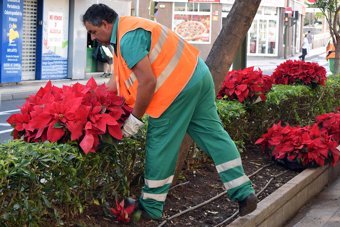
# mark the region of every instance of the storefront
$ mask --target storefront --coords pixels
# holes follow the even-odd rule
[[[87,72],[91,73],[102,70],[91,58],[87,58],[90,46],[86,30],[81,21],[81,17],[89,6],[95,3],[104,3],[112,7],[121,15],[130,15],[131,11],[131,0],[55,0],[4,0],[0,2],[0,8],[3,13],[0,16],[0,34],[1,42],[0,49],[1,53],[0,66],[0,83],[8,83],[32,80],[53,80],[69,78],[76,79],[82,79],[88,77]]]
[[[251,56],[278,56],[280,27],[280,14],[285,4],[284,0],[263,0],[259,8],[251,26],[247,35],[247,39],[248,43],[247,47],[248,55]],[[226,18],[235,0],[221,0],[222,6],[222,17]]]
[[[285,47],[287,52],[292,54],[298,52],[300,48],[301,26],[302,14],[304,14],[304,5],[303,0],[262,0],[259,8],[247,35],[247,50],[249,56],[258,56],[281,57],[284,55]],[[206,58],[222,27],[223,23],[236,0],[157,0],[157,13],[155,17],[157,21],[169,27],[178,34],[201,50],[201,57]],[[150,19],[149,10],[150,0],[140,0],[140,16]],[[294,14],[290,15],[290,21],[285,32],[284,18],[285,12],[288,5]],[[284,40],[286,34],[288,40]]]
[[[205,60],[210,50],[212,45],[216,39],[219,33],[221,25],[221,5],[218,0],[171,0],[173,1],[165,0],[159,0],[157,4],[157,12],[155,15],[155,19],[160,23],[170,28],[190,43],[197,47],[201,52],[201,57]],[[139,0],[139,16],[147,18],[150,18],[149,10],[150,0]]]

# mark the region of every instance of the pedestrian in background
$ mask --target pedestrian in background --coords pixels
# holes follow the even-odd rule
[[[334,74],[335,71],[334,68],[336,49],[333,43],[332,38],[331,38],[328,43],[326,47],[326,59],[329,63],[329,67],[330,71]]]
[[[309,32],[308,30],[307,37],[309,46],[308,51],[309,52],[312,48],[313,41],[313,37],[310,30]]]
[[[299,59],[302,59],[300,60],[305,61],[305,56],[307,55],[307,51],[309,46],[309,43],[307,38],[307,34],[306,34],[303,40],[302,47],[302,53],[299,57]]]
[[[206,64],[199,56],[199,51],[168,28],[156,22],[142,18],[130,16],[119,16],[115,11],[104,4],[93,4],[83,16],[83,22],[92,39],[114,47],[114,75],[107,84],[109,88],[125,98],[127,104],[133,107],[133,111],[123,125],[122,132],[125,137],[134,136],[144,124],[141,119],[145,113],[149,116],[147,130],[144,181],[142,193],[137,203],[143,214],[153,219],[161,219],[166,198],[174,176],[179,149],[185,134],[188,133],[201,149],[211,156],[216,166],[217,171],[231,199],[238,202],[240,215],[246,215],[257,208],[257,200],[251,182],[244,172],[240,155],[234,143],[224,128],[218,115],[215,100],[215,91],[212,76]]]

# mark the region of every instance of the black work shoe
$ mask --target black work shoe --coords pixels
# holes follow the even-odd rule
[[[126,200],[125,198],[125,203],[128,204],[134,204],[135,208],[135,209],[132,214],[132,219],[135,224],[137,222],[141,219],[145,220],[143,221],[159,220],[157,221],[162,220],[162,218],[156,219],[155,218],[151,218],[149,214],[147,213],[139,202],[139,201],[132,198],[127,198]]]
[[[248,214],[254,211],[257,207],[257,202],[258,202],[257,198],[255,194],[251,194],[243,200],[238,202],[239,204],[239,212],[240,216],[243,216]]]

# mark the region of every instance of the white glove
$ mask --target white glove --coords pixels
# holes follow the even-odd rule
[[[137,118],[132,114],[131,113],[125,122],[123,126],[122,131],[124,137],[130,137],[135,135],[144,125],[144,123]]]

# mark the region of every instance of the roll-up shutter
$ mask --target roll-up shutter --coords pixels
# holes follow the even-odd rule
[[[36,68],[35,70],[36,58],[36,44],[37,22],[37,0],[24,0],[23,19],[23,34],[22,41],[23,39],[22,48],[22,80],[35,80],[35,74]]]

